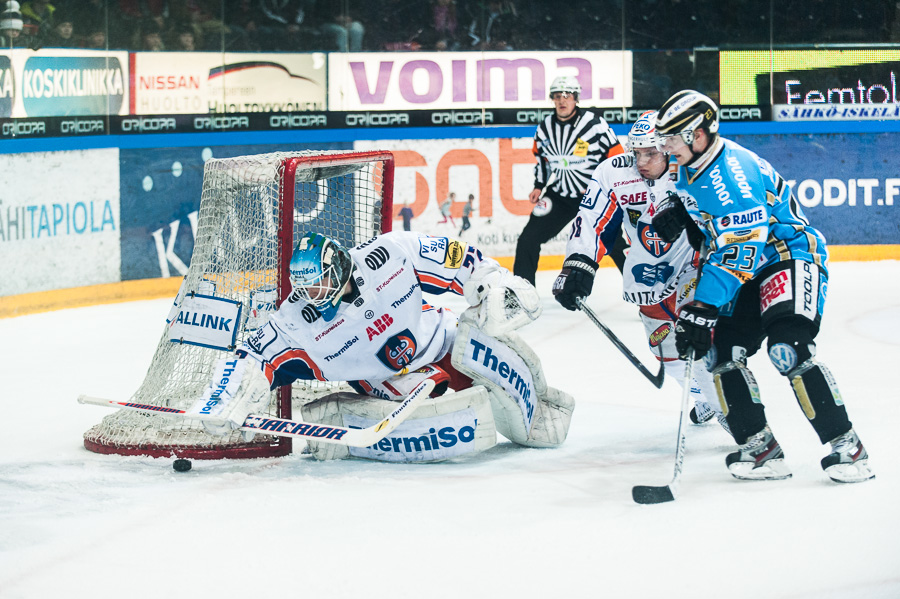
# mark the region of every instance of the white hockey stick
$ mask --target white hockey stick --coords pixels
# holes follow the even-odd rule
[[[685,452],[685,433],[690,395],[694,357],[693,349],[685,362],[685,371],[675,459],[674,476],[668,486],[647,486],[639,485],[633,487],[632,494],[634,501],[641,504],[654,504],[673,501],[676,496],[682,470]]]
[[[321,442],[357,447],[366,447],[375,444],[396,429],[416,408],[423,398],[427,397],[434,388],[435,382],[431,379],[425,379],[385,418],[369,428],[357,429],[280,418],[258,414],[249,414],[239,429],[280,436],[310,439]],[[189,414],[184,410],[137,403],[123,402],[81,395],[77,398],[79,403],[126,409],[185,418],[195,420],[212,420],[221,422],[220,418],[195,414]]]

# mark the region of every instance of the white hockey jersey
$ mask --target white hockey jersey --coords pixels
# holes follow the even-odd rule
[[[433,237],[411,232],[390,232],[372,239],[349,251],[355,268],[351,276],[358,295],[342,301],[334,318],[326,323],[314,307],[292,295],[242,347],[247,356],[259,362],[273,388],[301,379],[382,381],[399,373],[414,370],[437,361],[451,349],[457,326],[457,317],[446,309],[433,307],[423,299],[423,292],[438,294],[450,292],[462,295],[464,284],[475,270],[487,266],[498,266],[495,260],[483,256],[479,250],[462,242],[444,237]]]
[[[669,175],[654,181],[644,179],[634,165],[633,153],[610,158],[597,167],[581,203],[578,214],[572,225],[565,255],[583,254],[598,262],[612,247],[623,228],[630,241],[630,246],[623,270],[624,300],[639,305],[657,305],[676,291],[679,275],[692,264],[696,266],[697,254],[689,244],[684,234],[673,243],[665,243],[653,229],[652,222],[655,207],[674,186]],[[678,290],[686,294],[692,290]]]

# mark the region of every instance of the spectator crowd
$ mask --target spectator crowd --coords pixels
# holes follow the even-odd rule
[[[20,47],[106,48],[146,51],[256,51],[279,52],[340,51],[481,51],[524,50],[679,49],[744,44],[879,43],[900,41],[900,3],[895,0],[856,0],[847,3],[830,0],[731,0],[588,0],[563,6],[541,0],[239,0],[27,0],[23,2],[0,0],[0,45],[7,48]]]

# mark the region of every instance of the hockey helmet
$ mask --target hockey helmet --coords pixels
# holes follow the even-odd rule
[[[690,146],[694,140],[694,132],[701,128],[705,129],[712,135],[716,134],[719,127],[717,106],[710,98],[703,94],[693,90],[683,90],[670,97],[659,110],[656,125],[657,132],[660,137],[669,137],[680,136],[686,145]]]
[[[631,149],[640,148],[654,148],[659,149],[661,144],[656,131],[656,123],[657,113],[654,111],[647,111],[641,114],[628,133],[628,142]]]
[[[574,76],[562,75],[556,77],[552,82],[550,86],[549,92],[551,100],[554,93],[559,92],[573,94],[577,100],[582,88]]]
[[[293,252],[290,263],[290,280],[295,293],[302,299],[315,307],[327,322],[333,319],[341,302],[344,288],[350,278],[352,271],[352,262],[348,250],[332,239],[316,233],[306,233],[299,240]]]

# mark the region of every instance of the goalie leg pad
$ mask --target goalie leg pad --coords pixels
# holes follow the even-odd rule
[[[201,420],[204,429],[210,434],[220,436],[229,434],[235,429],[240,428],[249,414],[266,410],[272,398],[269,382],[257,363],[247,359],[233,357],[218,360],[210,383],[202,395],[187,412],[187,418],[192,414],[216,417],[220,420]],[[251,441],[255,433],[243,430],[242,434],[246,441]]]
[[[461,319],[452,354],[452,362],[454,367],[488,389],[497,429],[504,437],[517,444],[533,447],[556,447],[565,440],[574,408],[574,399],[565,393],[547,386],[538,357],[522,339],[513,333],[495,338]]]
[[[392,433],[374,445],[362,448],[307,441],[310,452],[317,460],[342,459],[352,457],[392,462],[413,463],[436,462],[488,449],[496,444],[496,430],[487,390],[477,385],[463,391],[427,399]],[[351,393],[335,393],[303,406],[301,410],[304,420],[352,428],[363,428],[375,424],[396,409],[396,403],[367,397]]]

